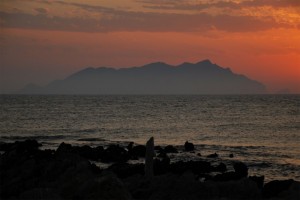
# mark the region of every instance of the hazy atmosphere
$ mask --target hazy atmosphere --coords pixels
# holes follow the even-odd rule
[[[288,89],[292,93],[300,93],[300,0],[216,0],[212,1],[200,0],[127,0],[101,1],[88,0],[84,1],[75,0],[65,1],[1,0],[0,5],[0,77],[0,93],[6,93],[13,92],[22,88],[29,83],[45,85],[56,79],[63,79],[73,73],[87,67],[99,67],[104,66],[117,68],[124,67],[140,66],[153,62],[162,61],[172,65],[179,65],[184,62],[196,62],[207,59],[224,67],[230,67],[232,71],[241,74],[265,84],[269,92],[276,92]]]

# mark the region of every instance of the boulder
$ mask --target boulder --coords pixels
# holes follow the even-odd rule
[[[223,163],[222,162],[217,166],[215,167],[214,171],[218,172],[222,172],[222,173],[226,171],[227,171],[227,166]]]
[[[262,190],[264,185],[264,176],[249,176],[249,179],[255,182],[260,190]]]
[[[154,162],[154,173],[155,175],[159,175],[169,172],[170,164],[170,158],[166,156],[165,158],[164,156],[164,158],[160,160],[161,159],[155,159]]]
[[[222,182],[226,181],[239,180],[241,177],[235,172],[229,171],[231,172],[227,172],[220,174],[215,175],[213,178],[214,181],[220,181]]]
[[[264,198],[268,198],[277,197],[280,193],[289,189],[294,182],[294,180],[290,179],[288,180],[277,180],[271,181],[265,184],[263,188],[263,196]]]
[[[143,145],[139,145],[131,147],[130,151],[129,149],[129,154],[134,157],[145,157],[146,151],[146,147]]]
[[[193,143],[189,143],[187,140],[184,145],[185,151],[194,151],[194,144]]]
[[[145,165],[143,164],[135,164],[121,163],[118,163],[111,165],[107,170],[111,171],[117,175],[118,177],[123,179],[124,178],[138,174],[140,175],[144,175],[144,169]]]
[[[208,158],[218,158],[218,154],[216,153],[212,154],[211,154],[206,157]]]
[[[168,145],[164,148],[164,152],[167,153],[178,153],[177,149],[173,146],[172,145]]]
[[[130,157],[127,151],[123,148],[118,145],[110,145],[110,146],[106,148],[103,152],[101,156],[101,161],[106,163],[111,162],[126,162],[128,161]]]
[[[116,177],[112,174],[101,176],[100,177],[93,179],[89,179],[84,181],[81,186],[77,191],[75,191],[73,199],[104,199],[117,200],[122,199],[127,200],[132,199],[130,194],[123,183]]]
[[[240,162],[235,162],[233,166],[236,173],[241,177],[247,177],[248,175],[248,168],[244,163]]]

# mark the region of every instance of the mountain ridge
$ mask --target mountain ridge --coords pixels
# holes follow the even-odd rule
[[[64,79],[51,82],[47,85],[42,87],[36,86],[32,87],[28,86],[22,89],[19,93],[24,94],[262,94],[266,93],[266,87],[261,83],[251,79],[244,75],[236,74],[229,68],[223,68],[207,59],[196,63],[191,63],[185,62],[176,66],[170,65],[163,62],[156,62],[147,64],[139,67],[121,68],[117,69],[108,67],[89,67],[76,72],[68,76]]]

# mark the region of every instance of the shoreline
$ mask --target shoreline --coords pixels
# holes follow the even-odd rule
[[[89,198],[116,199],[163,199],[167,197],[178,199],[202,198],[209,199],[227,198],[232,199],[246,198],[250,199],[279,198],[297,199],[300,195],[300,182],[292,180],[275,180],[264,183],[264,176],[248,176],[249,167],[239,161],[230,166],[222,162],[213,160],[219,156],[217,154],[203,155],[197,155],[202,159],[196,160],[170,162],[170,155],[179,153],[177,149],[171,145],[163,147],[155,146],[155,154],[153,168],[154,176],[151,180],[145,179],[144,174],[145,164],[134,161],[145,159],[146,146],[130,143],[126,148],[113,144],[105,148],[101,146],[93,148],[89,146],[73,146],[62,142],[56,150],[39,150],[41,144],[34,140],[27,140],[22,142],[6,143],[0,145],[0,150],[5,152],[0,155],[1,199],[19,198],[38,199],[39,195],[49,199],[72,199],[76,198],[85,199]],[[186,142],[184,151],[190,154],[194,154],[195,150],[192,143]],[[99,161],[110,165],[106,169],[97,167],[94,163]],[[127,163],[132,160],[132,164]]]

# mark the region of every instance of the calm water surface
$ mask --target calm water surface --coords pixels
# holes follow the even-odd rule
[[[106,145],[117,142],[126,146],[130,140],[143,145],[149,137],[154,136],[156,144],[162,145],[171,144],[182,148],[182,144],[187,140],[197,145],[197,150],[204,156],[216,152],[221,155],[218,161],[229,163],[236,160],[240,160],[246,163],[250,168],[250,174],[265,175],[267,180],[292,178],[300,181],[300,95],[263,95],[195,96],[54,96],[31,96],[1,95],[0,100],[0,141],[7,142],[32,138],[43,143],[44,148],[55,148],[63,141],[78,145],[86,144],[93,145]],[[177,159],[198,159],[193,155],[183,153],[177,156]],[[230,153],[236,156],[232,159],[227,158]]]

